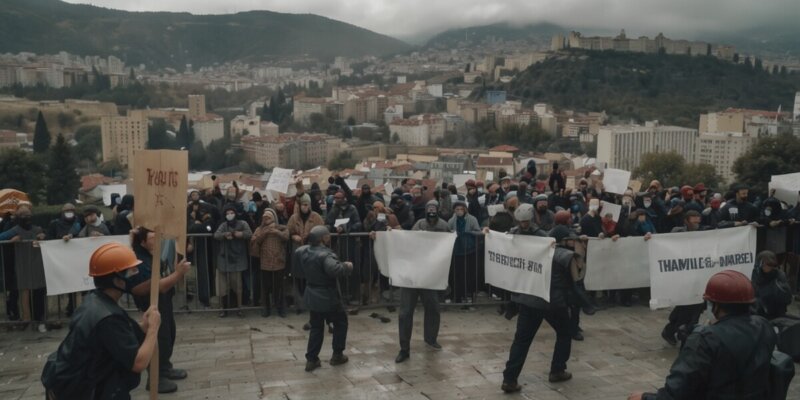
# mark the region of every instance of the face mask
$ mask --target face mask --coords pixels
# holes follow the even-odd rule
[[[97,227],[99,227],[102,223],[102,222],[99,217],[98,217],[92,225],[92,226]]]
[[[65,219],[70,220],[72,220],[73,219],[75,215],[74,212],[65,212],[64,215]]]
[[[226,220],[229,221],[233,221],[235,218],[235,214],[226,214]]]
[[[438,218],[438,214],[435,212],[429,212],[425,215],[427,215],[427,218],[433,220]]]
[[[764,213],[767,217],[771,216],[772,212],[771,209],[765,209]]]
[[[590,205],[589,208],[590,211],[597,211],[599,208],[599,206],[595,205]]]
[[[643,204],[645,208],[649,208],[651,205],[651,201],[644,201]]]
[[[363,191],[362,193],[362,197],[369,197],[371,196],[371,192],[369,191]]]
[[[98,217],[98,219],[101,223],[104,222],[104,218],[103,214],[100,214]]]

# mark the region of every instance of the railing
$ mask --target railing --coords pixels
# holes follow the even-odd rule
[[[259,259],[248,254],[246,258],[247,269],[243,272],[219,272],[221,266],[228,262],[227,257],[219,257],[221,241],[213,239],[212,234],[190,234],[187,239],[193,250],[186,255],[192,264],[191,270],[176,287],[173,303],[175,312],[190,312],[219,311],[223,309],[218,289],[219,277],[231,282],[241,279],[242,287],[229,311],[254,310],[263,306],[262,275]],[[32,242],[7,242],[0,242],[0,298],[0,307],[8,314],[8,307],[17,311],[21,321],[36,321],[48,323],[63,323],[67,318],[67,306],[71,296],[76,307],[80,301],[81,294],[45,296],[44,284],[31,277],[25,266],[15,265],[15,246],[30,246],[37,251]],[[342,261],[352,261],[355,271],[348,277],[339,279],[339,289],[346,308],[351,311],[398,306],[399,294],[390,284],[387,278],[380,275],[373,253],[373,242],[366,233],[334,234],[331,241],[331,247]],[[454,254],[451,264],[448,290],[441,291],[441,305],[465,307],[480,305],[501,305],[510,298],[508,292],[486,284],[484,274],[484,236],[478,233],[474,235],[476,244],[474,251],[463,256]],[[302,296],[303,282],[291,274],[291,252],[296,246],[290,243],[287,248],[285,269],[275,275],[278,279],[265,281],[270,293],[283,293],[282,299],[287,313],[303,310]],[[799,257],[791,251],[800,247],[800,236],[790,230],[786,237],[788,245],[785,264],[794,266],[788,273],[793,289],[797,291]],[[772,238],[764,227],[758,231],[758,250],[772,247],[766,242]],[[132,310],[136,308],[132,297],[126,294],[121,301],[124,307]],[[20,323],[16,321],[2,321],[0,324]],[[273,309],[277,302],[272,299]]]

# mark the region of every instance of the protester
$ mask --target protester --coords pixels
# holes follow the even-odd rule
[[[348,357],[344,355],[348,325],[347,316],[344,310],[337,286],[337,278],[350,274],[354,268],[351,262],[340,262],[335,253],[325,246],[330,245],[330,233],[324,226],[315,226],[311,231],[308,237],[309,244],[298,248],[293,255],[293,271],[294,275],[306,280],[307,284],[304,295],[304,300],[310,312],[310,332],[306,357],[306,371],[311,372],[321,366],[319,355],[323,341],[325,321],[333,324],[333,355],[329,363],[334,366],[348,362]]]
[[[213,238],[221,242],[217,259],[217,273],[216,277],[218,289],[217,293],[220,297],[221,304],[223,309],[218,316],[222,318],[227,317],[227,310],[241,306],[241,302],[242,290],[242,272],[247,271],[249,262],[248,251],[248,244],[252,234],[249,226],[246,222],[236,219],[236,210],[232,204],[227,204],[224,209],[225,221],[218,227]],[[236,314],[243,318],[243,314],[240,309]]]
[[[286,318],[284,291],[284,283],[286,260],[286,245],[289,239],[289,231],[287,227],[277,223],[277,216],[273,209],[265,209],[261,218],[262,222],[251,238],[251,252],[259,257],[261,272],[261,303],[263,304],[262,317],[269,317],[271,313],[270,295],[275,305],[277,313],[281,318]]]
[[[514,217],[514,213],[519,203],[517,196],[508,196],[503,204],[503,209],[497,211],[495,215],[490,217],[488,225],[488,229],[500,232],[508,232],[516,223]]]
[[[400,351],[395,359],[395,363],[402,363],[410,358],[410,343],[413,327],[413,317],[418,298],[422,298],[425,313],[424,322],[424,340],[429,347],[435,350],[442,350],[437,340],[440,324],[440,316],[438,291],[429,289],[400,288],[400,300],[398,320],[399,324],[399,331]],[[438,214],[438,202],[431,200],[426,205],[425,209],[426,215],[413,226],[412,230],[417,231],[440,232],[451,232],[447,222],[443,221]]]
[[[749,191],[748,187],[739,183],[733,187],[735,195],[735,200],[729,202],[720,210],[718,228],[726,228],[744,225],[757,222],[759,215],[759,211],[753,204],[748,201]]]
[[[393,193],[391,197],[390,207],[397,218],[403,230],[411,230],[416,221],[412,210],[401,195]]]
[[[757,261],[753,271],[751,280],[755,291],[754,313],[770,320],[777,318],[784,317],[787,312],[787,308],[792,301],[792,293],[786,276],[784,272],[778,269],[779,265],[776,255],[770,251],[763,251],[758,254]]]
[[[151,280],[153,268],[153,257],[158,256],[161,262],[158,301],[158,308],[161,318],[161,324],[158,330],[159,362],[158,393],[171,393],[177,391],[178,387],[173,381],[185,379],[188,375],[185,370],[173,368],[171,360],[176,337],[176,326],[173,309],[173,298],[175,294],[175,286],[182,281],[190,268],[189,262],[185,260],[175,263],[174,271],[169,273],[174,255],[174,247],[175,241],[163,241],[161,254],[154,254],[156,247],[156,234],[143,227],[138,227],[130,232],[131,244],[137,259],[141,261],[138,267],[138,273],[126,280],[127,290],[134,295],[135,304],[140,311],[150,310]],[[147,386],[149,389],[149,377]]]
[[[115,235],[127,235],[132,230],[134,206],[134,195],[127,194],[122,197],[119,205],[117,207],[117,214],[114,219],[113,226],[113,231]]]
[[[591,199],[589,202],[588,212],[580,219],[580,234],[589,237],[603,237],[602,222],[600,215],[600,201],[597,199]]]
[[[453,252],[453,264],[450,270],[449,280],[453,286],[454,302],[471,303],[473,295],[477,292],[478,262],[476,234],[481,233],[481,228],[476,218],[467,213],[467,204],[459,200],[454,206],[454,215],[448,222],[449,231],[458,233]]]
[[[290,217],[287,226],[290,236],[292,246],[290,247],[291,255],[299,247],[306,244],[312,229],[317,226],[324,226],[324,221],[318,213],[312,210],[312,201],[309,195],[305,194],[299,198],[300,205],[299,212]],[[294,265],[292,265],[292,272],[295,285],[294,289],[296,293],[294,295],[295,309],[297,314],[301,313],[303,309],[302,300],[305,288],[305,281],[301,278],[294,275]],[[310,324],[305,324],[303,329],[310,328]]]
[[[558,162],[554,162],[552,170],[548,180],[548,186],[552,192],[557,193],[566,188],[566,180],[564,172],[560,170]]]
[[[362,224],[357,209],[349,201],[344,191],[339,191],[334,196],[334,202],[333,207],[329,209],[325,219],[325,223],[330,232],[334,232],[338,234],[331,246],[337,250],[341,258],[354,264],[355,272],[348,277],[348,283],[344,285],[343,290],[347,300],[355,304],[359,303],[358,299],[361,294],[360,289],[360,277],[361,271],[360,266],[357,262],[357,246],[358,238],[349,234],[361,231]]]
[[[73,204],[68,203],[62,206],[61,214],[58,218],[51,221],[48,228],[47,237],[48,240],[54,240],[61,239],[67,242],[73,238],[79,236],[81,226],[79,221],[76,217],[76,210]],[[67,294],[68,302],[65,312],[68,318],[71,316],[75,308],[76,299],[74,293]]]
[[[522,204],[515,210],[514,217],[518,224],[509,230],[509,233],[513,234],[537,236],[544,237],[548,237],[549,235],[548,231],[544,230],[539,226],[532,222],[534,213],[533,206],[529,204]],[[555,222],[555,215],[554,220]]]
[[[764,318],[750,314],[750,307],[755,301],[753,287],[747,277],[733,270],[727,270],[716,274],[709,279],[703,297],[707,302],[716,320],[714,324],[696,328],[689,336],[672,366],[664,387],[656,393],[633,393],[628,400],[707,399],[767,399],[770,392],[770,360],[777,341],[775,332]]]
[[[548,231],[553,228],[555,216],[554,212],[548,209],[548,199],[546,195],[542,194],[534,197],[534,204],[535,208],[532,222],[542,229]]]
[[[155,351],[156,341],[161,321],[159,311],[154,307],[148,308],[141,322],[137,323],[117,304],[126,291],[126,280],[138,272],[137,267],[141,262],[131,250],[117,243],[109,243],[98,248],[91,256],[88,275],[93,278],[96,289],[90,292],[76,311],[69,324],[69,332],[56,351],[49,356],[42,373],[41,381],[46,391],[45,395],[48,400],[77,399],[130,399],[130,392],[139,385],[141,372],[147,368]]]
[[[536,296],[515,293],[511,300],[519,305],[519,313],[515,335],[503,375],[502,390],[507,393],[517,392],[521,390],[518,379],[535,336],[543,320],[548,322],[557,334],[548,380],[552,382],[562,382],[572,378],[572,374],[566,371],[571,349],[571,333],[567,303],[567,297],[573,282],[571,271],[576,255],[573,250],[578,237],[565,226],[556,226],[551,233],[557,245],[553,260],[550,287],[550,300],[546,301]]]
[[[107,226],[103,224],[100,218],[102,214],[96,206],[89,206],[83,209],[83,214],[85,225],[79,232],[77,236],[82,238],[87,237],[107,236],[111,234]]]
[[[366,244],[362,242],[362,246],[367,254],[362,253],[363,260],[369,260],[369,268],[362,268],[362,285],[368,285],[370,289],[362,288],[362,294],[367,293],[372,294],[372,298],[367,300],[377,303],[377,295],[382,291],[390,290],[388,279],[380,274],[374,252],[374,245],[371,241]],[[390,229],[402,229],[396,217],[390,208],[385,207],[382,201],[375,201],[372,206],[372,210],[369,211],[363,223],[364,230],[368,232],[371,240],[376,240],[376,232],[383,231]],[[374,286],[380,282],[380,287]]]

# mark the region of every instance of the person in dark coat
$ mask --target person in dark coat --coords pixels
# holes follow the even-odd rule
[[[753,271],[751,280],[754,286],[756,301],[754,305],[754,313],[770,320],[777,318],[784,317],[787,312],[787,308],[792,301],[792,293],[785,273],[778,268],[779,264],[776,255],[771,251],[763,251],[757,257],[758,261],[755,266]]]
[[[760,400],[769,398],[770,389],[770,361],[777,342],[776,334],[768,321],[762,317],[750,314],[750,305],[755,302],[753,287],[747,276],[732,270],[728,270],[717,273],[709,279],[703,298],[709,303],[716,322],[712,324],[695,328],[689,336],[672,366],[664,386],[655,393],[633,393],[628,400],[713,399],[727,399]]]
[[[58,218],[51,221],[48,228],[47,235],[48,240],[63,239],[65,242],[77,236],[81,228],[80,223],[76,217],[76,209],[74,205],[68,203],[62,206],[61,214]]]
[[[402,196],[397,194],[392,194],[391,198],[390,207],[397,218],[403,230],[411,230],[416,221],[413,213],[410,207]]]
[[[751,223],[757,222],[759,217],[759,212],[758,208],[748,201],[749,189],[743,185],[734,185],[735,193],[735,200],[727,202],[725,206],[720,211],[718,228],[726,228],[745,225]]]
[[[566,371],[571,349],[572,333],[570,327],[567,298],[573,284],[573,279],[570,272],[577,256],[574,251],[575,241],[580,239],[564,225],[558,225],[550,235],[555,239],[557,247],[553,257],[549,301],[528,294],[514,294],[511,300],[519,305],[519,315],[514,339],[503,375],[502,390],[507,393],[517,392],[521,390],[518,380],[535,336],[543,321],[547,321],[556,332],[556,340],[550,368],[549,381],[554,383],[572,379],[572,374]]]
[[[588,211],[580,220],[581,235],[584,235],[588,237],[603,237],[602,220],[599,214],[599,208],[600,204],[598,199],[592,199],[589,203]]]
[[[294,252],[292,261],[293,275],[306,281],[307,286],[304,292],[304,301],[310,313],[310,332],[306,356],[306,364],[305,371],[310,372],[322,366],[319,357],[323,342],[325,321],[333,323],[333,355],[329,363],[334,366],[348,362],[348,357],[343,354],[345,349],[348,326],[348,321],[337,285],[337,279],[350,274],[354,268],[351,262],[341,262],[333,251],[328,246],[330,242],[330,233],[325,226],[317,226],[312,228],[308,238],[308,244],[300,247]]]
[[[128,235],[132,228],[134,205],[134,195],[127,194],[122,197],[119,205],[117,207],[117,213],[114,219],[113,228],[113,233],[116,235]]]

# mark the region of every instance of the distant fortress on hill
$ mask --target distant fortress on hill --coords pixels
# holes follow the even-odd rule
[[[653,40],[644,35],[637,38],[628,38],[623,28],[617,37],[601,37],[597,36],[589,37],[582,36],[580,32],[571,31],[567,37],[560,34],[552,36],[551,50],[556,51],[569,48],[573,48],[589,50],[607,50],[649,53],[658,53],[662,48],[665,54],[695,55],[706,55],[732,61],[736,50],[733,46],[713,44],[701,41],[675,40],[667,38],[660,32]]]

